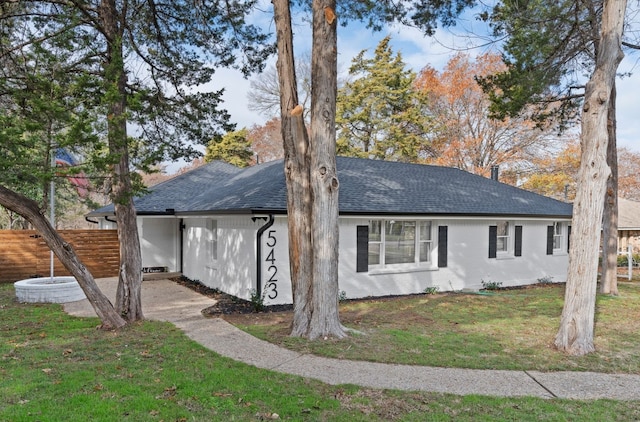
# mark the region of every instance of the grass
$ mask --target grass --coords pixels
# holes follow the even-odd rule
[[[269,420],[277,414],[279,420],[308,421],[482,421],[635,420],[640,414],[640,401],[621,402],[608,400],[582,401],[472,396],[461,397],[441,394],[375,390],[350,385],[330,386],[315,381],[259,369],[221,357],[193,342],[169,323],[146,321],[112,333],[96,330],[99,321],[94,318],[77,318],[66,315],[60,305],[17,304],[11,284],[0,287],[0,421],[244,421]]]
[[[352,335],[345,339],[313,342],[289,337],[290,316],[262,314],[247,316],[229,316],[230,321],[255,336],[297,351],[336,358],[416,365],[486,369],[556,371],[561,370],[640,374],[640,283],[620,283],[620,297],[598,295],[595,340],[597,352],[583,357],[569,357],[556,351],[552,346],[563,304],[564,285],[541,285],[525,289],[492,291],[479,294],[446,293],[431,295],[420,295],[394,299],[341,302],[340,317],[343,324],[365,334]]]

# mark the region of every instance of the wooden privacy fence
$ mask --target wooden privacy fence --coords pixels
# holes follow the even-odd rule
[[[0,282],[12,282],[27,278],[50,275],[50,250],[42,237],[32,230],[0,230]],[[114,276],[118,275],[119,259],[119,245],[117,235],[117,230],[59,230],[58,233],[68,242],[72,245],[82,261],[96,278]],[[55,257],[54,266],[56,276],[66,276],[71,275]]]

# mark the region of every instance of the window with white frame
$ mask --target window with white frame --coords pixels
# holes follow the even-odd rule
[[[563,249],[564,245],[564,235],[563,224],[560,222],[555,222],[554,225],[553,247],[554,251],[555,251]]]
[[[411,220],[371,220],[369,226],[368,265],[382,267],[400,265],[426,265],[430,263],[433,245],[432,226],[431,221]]]
[[[507,221],[497,221],[497,240],[496,249],[498,253],[508,253],[510,250],[510,223]]]
[[[206,235],[207,235],[208,254],[209,260],[213,262],[217,261],[218,243],[217,224],[217,220],[207,219],[206,227],[207,227]]]

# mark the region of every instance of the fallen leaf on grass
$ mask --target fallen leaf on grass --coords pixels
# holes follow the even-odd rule
[[[258,420],[276,420],[280,419],[279,415],[276,413],[261,413],[259,412],[255,415]]]
[[[233,394],[229,393],[214,392],[213,391],[212,396],[219,397],[228,397],[233,396],[231,395]]]

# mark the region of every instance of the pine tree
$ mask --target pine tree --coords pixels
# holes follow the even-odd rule
[[[354,79],[339,90],[337,105],[338,145],[338,153],[369,158],[398,160],[415,162],[424,157],[429,149],[429,142],[426,136],[430,128],[431,121],[426,112],[427,98],[425,93],[415,88],[416,74],[406,69],[400,53],[394,54],[390,45],[390,37],[387,36],[379,43],[372,58],[365,58],[366,50],[359,53],[353,60],[349,75]]]

